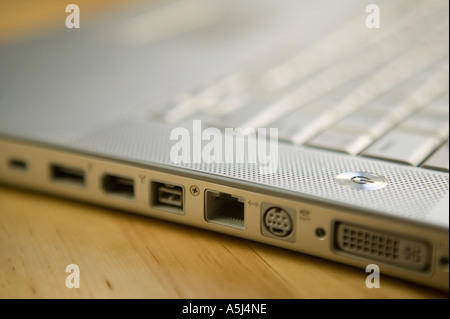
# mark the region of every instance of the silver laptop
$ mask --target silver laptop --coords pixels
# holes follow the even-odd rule
[[[152,1],[142,6],[85,20],[80,7],[80,28],[67,28],[63,21],[68,13],[61,12],[61,26],[49,34],[2,44],[0,50],[0,182],[223,233],[366,269],[367,264],[377,264],[381,273],[448,291],[449,275],[449,160],[448,156],[449,114],[448,2],[444,0],[347,1],[247,0],[184,0],[176,1]]]

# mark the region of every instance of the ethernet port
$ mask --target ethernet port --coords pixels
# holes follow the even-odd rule
[[[151,203],[154,208],[165,211],[180,214],[184,214],[183,207],[183,187],[181,186],[158,182],[153,181],[151,184]]]
[[[244,210],[244,198],[239,197],[228,194],[210,190],[205,190],[205,217],[206,221],[222,225],[239,229],[245,229],[244,219],[245,221]]]

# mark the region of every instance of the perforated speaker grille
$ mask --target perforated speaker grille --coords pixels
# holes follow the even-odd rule
[[[448,192],[448,174],[358,157],[354,157],[310,149],[279,144],[279,169],[273,174],[260,174],[258,164],[209,164],[205,163],[173,164],[170,159],[170,150],[175,142],[170,140],[171,128],[161,124],[132,120],[122,120],[68,141],[68,145],[82,151],[142,163],[155,163],[181,167],[216,176],[229,178],[279,190],[286,190],[307,197],[358,208],[363,208],[416,220],[425,220],[431,210]],[[344,187],[336,182],[335,176],[348,171],[362,171],[384,176],[388,181],[388,185],[381,189],[368,191],[356,190]]]

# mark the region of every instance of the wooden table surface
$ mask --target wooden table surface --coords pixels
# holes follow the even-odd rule
[[[0,186],[0,298],[264,298],[448,298],[448,294],[381,275],[381,288],[368,289],[365,284],[367,274],[361,269],[357,269],[305,255],[245,240],[113,210],[3,186]],[[51,1],[0,1],[0,40],[6,42],[43,32],[58,23],[64,24],[66,3]],[[119,1],[94,0],[76,0],[83,14],[88,11],[92,17],[111,8],[111,3],[125,5]],[[78,264],[80,272],[80,288],[66,288],[66,267],[70,264]]]

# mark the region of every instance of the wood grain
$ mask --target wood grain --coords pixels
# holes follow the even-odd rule
[[[144,217],[3,186],[0,190],[0,298],[447,298],[447,294],[420,286],[383,276],[380,289],[368,289],[365,285],[366,273],[362,270],[353,268],[301,254],[223,235]],[[51,1],[0,1],[0,39],[5,42],[45,32],[64,23],[66,3]],[[89,13],[91,18],[115,6],[124,5],[124,1],[77,0],[83,15]],[[68,274],[65,270],[68,264],[77,264],[80,268],[80,288],[68,289],[64,283]]]

